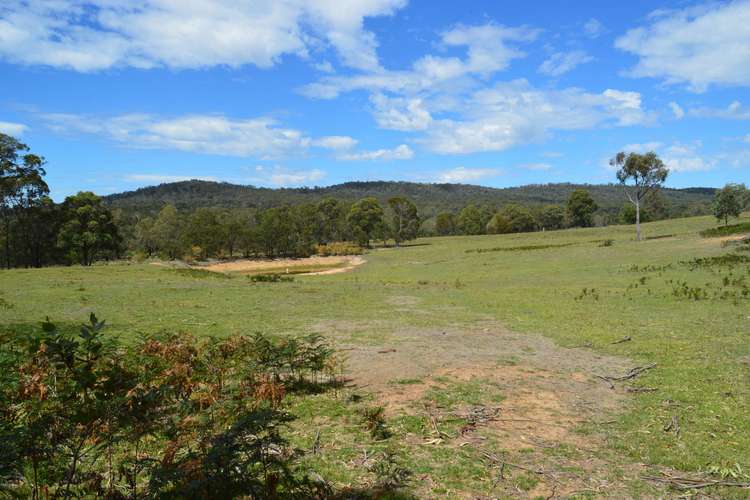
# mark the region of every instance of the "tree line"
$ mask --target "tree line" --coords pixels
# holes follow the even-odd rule
[[[373,241],[394,242],[396,246],[421,236],[438,235],[470,235],[516,233],[598,225],[603,222],[595,218],[600,207],[586,189],[575,189],[565,203],[531,207],[511,202],[501,207],[469,203],[457,212],[440,212],[435,218],[434,227],[425,227],[425,220],[414,202],[403,196],[393,196],[383,205],[374,197],[368,196],[352,202],[329,197],[318,201],[267,208],[199,208],[179,211],[173,204],[164,204],[156,214],[142,214],[113,208],[93,192],[80,192],[57,204],[49,197],[44,158],[31,152],[28,146],[8,135],[0,134],[0,256],[3,267],[39,267],[55,264],[91,264],[96,261],[134,256],[191,259],[246,257],[303,257],[311,255],[334,243],[351,242],[362,247],[370,247]],[[619,213],[619,222],[639,226],[641,222],[663,218],[666,211],[659,191],[669,172],[656,154],[620,153],[611,161],[628,200]],[[726,223],[730,217],[737,217],[750,203],[745,185],[729,184],[716,192],[713,207],[715,216]],[[344,245],[341,251],[351,251],[353,247]]]

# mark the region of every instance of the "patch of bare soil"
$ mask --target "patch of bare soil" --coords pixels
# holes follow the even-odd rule
[[[604,433],[595,431],[584,434],[580,428],[606,429],[628,398],[624,383],[616,383],[614,389],[595,375],[620,375],[634,367],[635,363],[623,358],[600,355],[589,350],[562,348],[543,336],[510,332],[495,323],[471,328],[448,328],[434,329],[400,328],[393,336],[399,340],[392,345],[350,346],[347,350],[348,370],[357,386],[374,393],[390,417],[401,414],[421,415],[440,425],[440,420],[462,414],[469,415],[470,428],[456,436],[441,435],[438,430],[431,439],[413,435],[414,444],[457,447],[471,446],[486,454],[486,464],[507,480],[498,479],[497,491],[513,497],[566,496],[585,491],[595,496],[622,495],[623,481],[636,478],[641,469],[619,464],[620,478],[613,483],[613,465],[601,460],[596,452],[604,447]],[[460,404],[452,408],[429,407],[426,396],[430,390],[444,388],[447,381],[485,383],[504,397],[500,402],[487,401],[486,405]],[[528,474],[539,481],[530,492],[518,490],[509,479],[516,473]],[[326,322],[325,330],[354,335],[357,324],[347,323],[338,328],[336,323]],[[496,442],[495,449],[487,449],[487,442]],[[556,449],[569,450],[564,453],[549,453]]]
[[[313,257],[294,259],[274,259],[260,260],[246,259],[200,266],[201,269],[217,272],[233,272],[240,273],[261,272],[271,270],[280,270],[281,274],[286,271],[293,272],[298,268],[309,267],[330,267],[332,268],[306,273],[300,273],[300,275],[319,275],[332,274],[350,271],[366,261],[360,256],[313,256]]]

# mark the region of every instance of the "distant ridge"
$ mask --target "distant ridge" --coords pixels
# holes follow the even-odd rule
[[[424,216],[430,217],[441,211],[456,212],[469,203],[481,205],[500,206],[509,203],[519,203],[529,205],[564,204],[572,191],[581,188],[589,191],[603,212],[617,213],[626,201],[621,186],[614,184],[535,184],[504,188],[495,188],[466,184],[436,184],[389,181],[372,181],[350,182],[324,187],[300,188],[267,188],[198,180],[191,180],[146,187],[105,197],[106,202],[115,207],[129,211],[150,212],[160,209],[165,203],[172,203],[180,209],[192,209],[200,207],[245,208],[266,208],[288,204],[314,202],[326,197],[352,201],[371,195],[384,203],[393,196],[406,196],[415,202]],[[669,206],[680,212],[705,213],[715,192],[714,188],[695,187],[682,189],[662,189],[662,197]]]

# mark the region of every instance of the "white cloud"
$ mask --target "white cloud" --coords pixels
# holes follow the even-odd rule
[[[625,152],[632,152],[641,154],[652,151],[656,152],[671,172],[686,172],[705,171],[714,169],[719,163],[719,158],[716,156],[707,156],[701,153],[702,146],[702,141],[695,141],[690,143],[674,142],[670,144],[666,144],[656,141],[643,143],[627,144],[620,149]],[[611,168],[608,164],[606,168]]]
[[[600,21],[595,18],[591,18],[583,25],[584,32],[588,37],[592,38],[596,38],[600,36],[604,31],[604,26]]]
[[[17,137],[20,136],[28,130],[28,126],[22,124],[10,122],[0,121],[0,133],[4,133],[4,134]]]
[[[255,174],[246,180],[255,184],[264,185],[269,185],[277,187],[288,187],[308,185],[325,177],[326,173],[320,169],[302,170],[289,170],[282,166],[278,165],[271,167],[265,167],[260,164],[253,168]]]
[[[161,174],[129,174],[124,177],[125,181],[138,182],[161,183],[169,183],[193,180],[218,181],[217,177],[207,176],[185,176]]]
[[[98,135],[126,147],[148,149],[178,150],[197,153],[266,159],[302,155],[313,147],[339,152],[351,150],[359,142],[350,136],[327,136],[312,138],[298,130],[281,126],[273,119],[264,117],[244,119],[233,119],[220,115],[191,115],[174,118],[166,118],[143,114],[132,114],[108,117],[68,114],[42,114],[41,117],[52,130],[61,133],[80,133]]]
[[[743,142],[750,143],[750,134],[746,135],[743,139]]]
[[[430,114],[425,108],[422,99],[418,98],[389,98],[379,93],[372,96],[370,100],[374,106],[374,117],[379,127],[386,129],[406,131],[423,130],[427,128],[433,119]]]
[[[177,68],[197,68],[221,65],[235,67],[248,64],[264,67],[272,66],[284,55],[307,57],[311,51],[322,46],[333,46],[343,64],[360,69],[373,70],[379,67],[374,34],[364,29],[364,18],[390,15],[406,4],[406,0],[348,0],[345,6],[333,0],[255,0],[249,3],[226,0],[154,0],[146,2],[129,2],[125,0],[62,0],[31,2],[20,0],[6,0],[0,13],[0,58],[17,63],[69,68],[78,71],[93,71],[122,66],[142,68],[162,67]]]
[[[464,58],[427,55],[415,61],[410,70],[396,71],[378,69],[367,73],[350,76],[331,76],[303,87],[300,92],[310,97],[322,99],[332,99],[345,92],[361,89],[377,92],[414,93],[427,90],[434,91],[444,84],[463,78],[474,76],[486,77],[507,68],[512,60],[523,57],[524,53],[512,45],[533,41],[540,31],[525,27],[517,27],[511,28],[493,24],[486,24],[477,26],[459,26],[441,34],[441,45],[445,47],[466,47],[466,54]]]
[[[176,150],[230,156],[276,157],[297,154],[305,150],[311,143],[311,139],[298,130],[280,127],[272,118],[232,119],[219,115],[192,115],[175,118],[160,118],[152,115],[138,114],[123,115],[109,118],[99,118],[91,116],[64,114],[47,114],[42,116],[53,130],[60,132],[79,132],[100,135],[128,147]]]
[[[689,114],[692,116],[704,118],[717,118],[743,120],[750,120],[750,107],[745,106],[739,101],[734,101],[725,108],[702,107],[689,109]]]
[[[670,101],[669,106],[674,115],[676,119],[680,120],[681,119],[685,116],[685,112],[679,104],[675,102],[671,102]]]
[[[498,169],[484,168],[476,168],[458,167],[453,169],[444,171],[439,174],[438,177],[439,182],[450,183],[463,183],[488,177],[493,177],[498,175],[502,172]]]
[[[736,1],[727,3],[713,3],[708,6],[681,10],[655,12],[651,17],[652,21],[649,25],[632,29],[616,40],[616,47],[639,56],[638,64],[630,71],[631,76],[661,78],[670,84],[686,82],[693,91],[703,91],[713,84],[736,85],[743,86],[750,85],[750,1]]]
[[[559,76],[564,74],[583,64],[593,61],[592,57],[582,50],[575,50],[570,52],[558,52],[553,54],[539,66],[538,71],[543,74],[550,76]]]
[[[355,139],[348,136],[325,136],[313,141],[313,144],[318,147],[331,150],[347,150],[353,148],[359,142]]]
[[[600,94],[589,93],[573,88],[558,91],[534,89],[524,80],[501,83],[474,93],[461,106],[461,119],[447,119],[435,120],[420,142],[434,152],[445,154],[460,154],[487,151],[500,151],[518,145],[543,139],[549,133],[556,130],[577,130],[609,125],[624,126],[646,122],[650,118],[641,107],[640,94],[609,89]]]
[[[345,153],[338,156],[337,159],[347,161],[365,161],[380,160],[384,161],[399,160],[407,160],[413,158],[414,152],[406,144],[402,144],[392,149],[381,149],[369,151],[364,151],[349,153]]]

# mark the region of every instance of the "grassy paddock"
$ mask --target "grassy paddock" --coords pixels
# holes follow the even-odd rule
[[[91,310],[107,321],[111,333],[125,337],[172,328],[213,336],[260,331],[281,334],[320,331],[346,346],[400,346],[408,329],[466,328],[493,320],[518,333],[540,333],[563,347],[588,346],[598,353],[629,358],[634,366],[653,362],[657,365],[634,382],[653,391],[629,395],[625,408],[606,429],[608,445],[601,456],[615,464],[644,463],[690,472],[737,466],[750,471],[750,341],[750,295],[750,265],[744,260],[710,260],[733,249],[721,247],[721,240],[701,237],[699,233],[716,225],[712,218],[700,217],[643,224],[646,241],[634,242],[634,227],[622,226],[514,235],[428,238],[411,247],[374,250],[367,255],[367,264],[347,273],[325,276],[299,276],[290,283],[253,283],[240,275],[217,280],[146,264],[119,264],[0,272],[0,329],[18,331],[35,326],[47,316],[58,322],[80,322]],[[432,479],[424,494],[488,493],[493,479],[470,446],[458,449],[400,444],[410,436],[424,434],[429,424],[407,413],[396,413],[390,423],[396,442],[372,442],[372,449],[401,446],[411,469]],[[365,431],[340,398],[323,397],[293,401],[302,419],[291,431],[299,446],[309,446],[319,429],[325,441],[324,453],[307,459],[328,477],[345,484],[364,473],[348,465],[358,460]],[[486,394],[472,387],[450,384],[425,394],[447,404],[463,396],[473,401],[485,394],[488,402],[503,400],[495,386]],[[404,387],[420,382],[394,372],[383,376]],[[516,487],[531,491],[537,478],[515,475]],[[680,421],[680,433],[664,431],[665,426],[675,415]],[[647,486],[631,481],[630,494],[642,493]],[[750,216],[738,221],[750,225]]]

